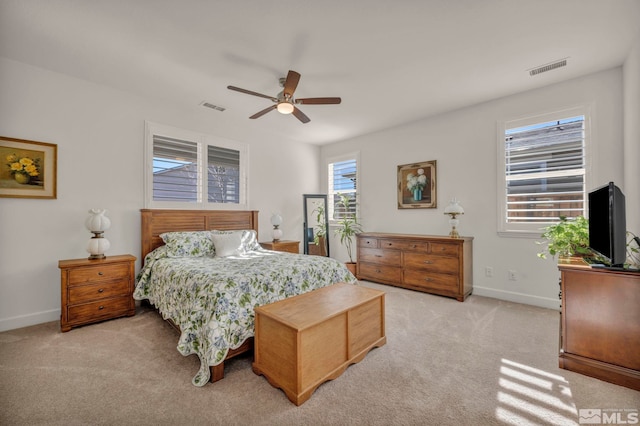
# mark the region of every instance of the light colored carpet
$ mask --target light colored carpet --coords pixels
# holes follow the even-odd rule
[[[308,401],[298,408],[279,390],[269,385],[265,378],[251,372],[251,354],[228,362],[223,381],[197,388],[190,383],[200,364],[195,356],[183,357],[176,350],[177,334],[155,311],[142,307],[135,316],[83,327],[63,334],[55,322],[0,333],[0,425],[236,425],[514,425],[537,424],[578,425],[578,409],[640,409],[640,392],[632,390],[558,368],[558,312],[550,310],[475,296],[462,303],[446,298],[365,282],[361,284],[386,291],[386,319],[387,345],[371,351],[361,363],[350,366],[342,376],[319,387]]]

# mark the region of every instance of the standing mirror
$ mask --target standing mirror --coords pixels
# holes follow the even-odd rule
[[[304,254],[324,256],[329,256],[329,242],[327,236],[328,225],[327,206],[327,194],[303,194],[304,220],[303,228],[304,240]]]

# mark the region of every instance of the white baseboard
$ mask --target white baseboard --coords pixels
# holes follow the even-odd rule
[[[490,288],[474,286],[473,289],[473,294],[476,295],[525,304],[551,309],[556,310],[560,310],[560,300],[557,298],[548,298],[536,296],[502,290],[498,290]]]
[[[61,311],[60,309],[56,309],[52,310],[8,318],[0,318],[0,332],[34,325],[58,320],[60,319]]]

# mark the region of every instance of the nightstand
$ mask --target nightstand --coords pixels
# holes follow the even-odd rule
[[[299,246],[300,242],[291,240],[277,240],[279,241],[260,242],[260,245],[265,249],[277,251],[293,253],[298,254],[299,252]]]
[[[132,296],[134,289],[135,257],[130,255],[107,256],[103,259],[83,259],[59,260],[59,266],[61,273],[61,331],[66,332],[75,327],[124,316],[135,316],[135,302]]]

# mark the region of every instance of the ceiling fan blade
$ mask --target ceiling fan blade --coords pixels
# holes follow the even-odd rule
[[[293,94],[295,91],[299,82],[301,75],[295,71],[290,70],[284,83],[284,87],[283,91],[284,95],[293,98]]]
[[[341,102],[341,98],[339,97],[324,97],[322,98],[308,98],[296,99],[295,102],[297,104],[340,104]]]
[[[227,86],[228,89],[236,91],[247,94],[264,98],[272,100],[274,102],[278,102],[277,98],[252,91],[240,88],[233,86]]]
[[[277,108],[277,105],[273,105],[269,107],[264,109],[249,117],[251,119],[256,119]]]
[[[303,112],[296,107],[294,105],[294,109],[292,113],[296,118],[297,118],[303,123],[308,123],[310,120]]]

